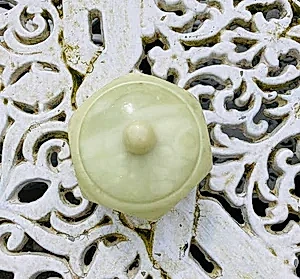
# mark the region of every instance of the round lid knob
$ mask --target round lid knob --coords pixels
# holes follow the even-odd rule
[[[156,136],[151,125],[144,121],[135,121],[131,123],[124,129],[123,138],[123,140],[126,150],[132,153],[133,154],[139,155],[143,155],[147,153],[151,150],[152,150],[156,142]]]
[[[172,84],[154,77],[138,74],[130,74],[114,81],[96,93],[89,99],[76,111],[71,120],[69,130],[72,159],[80,187],[84,196],[91,201],[143,218],[155,220],[171,208],[205,177],[212,166],[212,162],[208,132],[199,102],[188,92]]]

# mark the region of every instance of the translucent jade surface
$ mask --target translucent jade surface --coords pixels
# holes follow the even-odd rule
[[[155,77],[139,74],[129,74],[115,80],[91,96],[75,113],[70,121],[69,132],[72,158],[78,182],[84,196],[91,201],[130,215],[151,220],[156,220],[172,208],[183,198],[207,175],[212,166],[212,156],[207,128],[200,104],[189,92],[175,85]]]

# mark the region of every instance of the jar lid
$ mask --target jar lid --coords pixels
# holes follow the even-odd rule
[[[153,220],[157,219],[171,208],[205,177],[211,168],[212,162],[210,146],[207,128],[199,102],[187,91],[175,85],[155,77],[139,74],[130,74],[114,81],[94,94],[77,110],[71,119],[69,129],[71,152],[75,170],[82,193],[88,199],[99,204],[142,218]]]

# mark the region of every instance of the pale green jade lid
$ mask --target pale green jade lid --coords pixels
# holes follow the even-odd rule
[[[188,92],[171,83],[154,77],[141,74],[129,74],[112,82],[94,94],[75,112],[70,122],[69,131],[71,154],[78,182],[84,197],[91,201],[136,217],[152,220],[156,220],[172,208],[183,198],[207,175],[212,166],[212,156],[207,128],[199,102]]]

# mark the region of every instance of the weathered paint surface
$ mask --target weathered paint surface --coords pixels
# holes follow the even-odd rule
[[[300,237],[299,220],[300,142],[299,35],[299,1],[277,0],[218,0],[210,1],[188,0],[23,0],[16,1],[2,0],[0,4],[0,236],[0,278],[5,277],[7,272],[14,273],[14,279],[34,278],[45,271],[48,277],[75,278],[195,279],[202,278],[254,279],[263,278],[297,278],[295,271],[298,261]],[[214,167],[199,189],[195,189],[171,211],[157,222],[150,223],[92,204],[82,197],[73,171],[68,142],[68,122],[74,111],[96,90],[114,79],[131,71],[142,71],[173,82],[190,91],[201,102],[209,128],[214,156]]]

